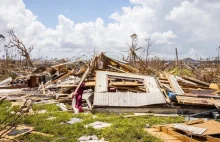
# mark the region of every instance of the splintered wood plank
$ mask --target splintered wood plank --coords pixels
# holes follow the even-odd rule
[[[165,142],[184,142],[178,139],[163,132],[161,132],[155,128],[145,128],[144,130],[148,132],[150,134],[160,139]]]
[[[188,125],[196,124],[204,122],[204,119],[200,119],[196,120],[192,120],[185,123]]]
[[[184,95],[184,91],[182,89],[179,85],[176,79],[173,75],[167,74],[166,73],[169,82],[172,88],[175,92],[177,95]]]
[[[211,83],[209,87],[209,88],[217,90],[220,90],[220,85],[213,83]]]
[[[162,127],[162,132],[163,132],[172,136],[184,142],[200,142],[187,136],[177,132],[170,128]]]

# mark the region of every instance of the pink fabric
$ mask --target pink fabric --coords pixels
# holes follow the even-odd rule
[[[85,82],[83,82],[76,93],[75,98],[76,102],[76,106],[75,107],[79,109],[80,112],[82,112],[82,97],[85,84]]]

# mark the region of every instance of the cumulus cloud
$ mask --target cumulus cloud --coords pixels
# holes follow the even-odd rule
[[[7,30],[14,28],[15,33],[21,38],[27,46],[34,45],[34,50],[31,56],[36,56],[39,51],[45,56],[52,57],[70,57],[82,55],[91,55],[93,50],[107,52],[109,55],[116,56],[120,55],[122,51],[128,50],[127,44],[131,43],[130,35],[134,33],[138,34],[139,46],[144,47],[146,46],[145,39],[151,37],[154,44],[153,52],[156,52],[161,55],[173,54],[172,51],[175,47],[179,47],[182,54],[191,53],[192,49],[196,50],[196,47],[189,44],[194,43],[199,40],[207,40],[211,37],[219,37],[219,28],[214,30],[220,22],[216,16],[219,16],[219,8],[220,2],[213,0],[212,4],[203,0],[189,1],[176,1],[174,6],[172,2],[165,0],[130,0],[131,6],[126,7],[122,7],[120,11],[112,13],[109,17],[113,21],[110,23],[106,23],[102,18],[98,17],[95,21],[76,23],[64,15],[58,15],[58,24],[54,29],[47,27],[37,19],[36,15],[26,8],[24,2],[21,0],[1,0],[0,7],[0,33],[6,33]],[[187,48],[182,48],[186,46],[187,44]],[[170,9],[166,7],[172,7]]]
[[[170,40],[170,39],[177,38],[177,37],[173,32],[169,30],[169,31],[161,33],[156,32],[152,34],[152,39],[155,40],[155,43],[160,44],[173,44]]]
[[[220,1],[208,1],[200,0],[202,1],[197,0],[193,1],[189,1],[185,0],[186,1],[181,2],[181,5],[172,9],[168,15],[166,15],[165,19],[168,20],[172,21],[180,25],[181,25],[182,30],[185,32],[192,32],[192,38],[194,38],[188,41],[201,40],[207,39],[211,36],[213,37],[213,31],[211,30],[215,29],[214,33],[215,32],[220,32],[220,30],[218,27],[220,20],[217,16],[220,9],[220,7],[217,6],[220,5]],[[215,37],[217,35],[215,34],[214,34]]]
[[[116,54],[121,52],[121,50],[125,50],[126,44],[130,42],[130,35],[134,33],[138,34],[140,41],[140,46],[144,43],[144,39],[153,33],[153,37],[156,41],[158,43],[170,44],[169,40],[175,37],[172,31],[165,32],[161,33],[158,32],[154,33],[157,20],[155,10],[148,6],[144,1],[136,0],[131,0],[131,4],[132,3],[137,5],[130,7],[122,7],[120,12],[113,13],[108,17],[115,21],[104,26],[104,19],[98,18],[94,21],[82,23],[75,23],[70,19],[62,15],[58,15],[58,24],[55,29],[48,28],[44,26],[41,22],[37,20],[37,16],[33,14],[30,10],[26,9],[25,5],[22,0],[3,0],[0,5],[1,12],[0,13],[1,26],[0,31],[4,33],[7,30],[14,28],[16,33],[26,44],[30,45],[30,44],[34,45],[36,49],[35,51],[41,50],[44,55],[49,56],[57,56],[61,57],[74,56],[78,54],[84,54],[91,53],[95,48],[100,51],[104,51],[112,54]],[[64,52],[67,50],[69,52]]]

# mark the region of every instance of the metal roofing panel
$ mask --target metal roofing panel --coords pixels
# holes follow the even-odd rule
[[[193,126],[189,126],[181,124],[174,124],[173,128],[174,127],[176,129],[182,130],[185,131],[193,133],[191,134],[199,135],[203,134],[207,129],[206,128],[202,128]]]

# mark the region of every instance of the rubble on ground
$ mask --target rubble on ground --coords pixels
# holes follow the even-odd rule
[[[10,77],[0,82],[0,100],[7,100],[12,102],[13,106],[24,106],[26,100],[31,99],[33,104],[56,104],[62,111],[79,112],[83,111],[118,112],[137,112],[152,113],[156,116],[172,116],[187,115],[194,117],[201,115],[207,115],[211,116],[215,119],[219,119],[220,99],[220,78],[217,70],[207,68],[203,69],[197,69],[183,62],[180,66],[174,66],[172,61],[163,67],[163,71],[147,66],[143,61],[139,61],[138,67],[131,66],[129,63],[111,58],[102,53],[99,55],[94,56],[91,60],[87,61],[78,60],[54,65],[43,68],[39,67],[31,70],[29,69],[23,72],[13,71],[17,76],[14,78]],[[186,133],[184,126],[186,124],[178,124],[171,127],[160,126],[156,131],[165,131],[172,129],[172,132],[177,129]],[[76,94],[83,84],[82,106],[82,110],[73,108],[76,104]],[[85,125],[98,129],[110,126],[111,124],[97,121],[91,124]],[[66,123],[72,124],[83,121],[78,118],[73,118]],[[201,129],[200,133],[195,133],[194,131],[190,131],[191,134],[202,134],[209,130],[207,127],[206,129]],[[36,113],[47,113],[46,109]],[[190,129],[197,129],[193,125]],[[51,120],[55,118],[49,118],[46,120]],[[129,115],[127,118],[135,116]],[[148,130],[154,133],[154,130]],[[150,114],[142,114],[141,116]],[[206,138],[211,137],[206,135]],[[207,74],[211,74],[209,77]]]
[[[100,129],[105,128],[111,126],[111,124],[104,122],[97,121],[92,123],[91,123],[87,125],[85,125],[86,128],[91,127],[95,129]]]
[[[153,126],[150,128],[145,128],[144,130],[160,139],[165,142],[173,141],[182,142],[188,142],[190,141],[195,142],[206,141],[211,142],[215,142],[220,141],[219,135],[220,133],[220,128],[219,130],[220,124],[220,123],[216,121],[212,120],[196,119],[198,120],[194,120],[188,121],[184,123],[177,124],[159,125]]]
[[[177,70],[163,72],[155,71],[155,76],[148,75],[144,72],[150,68],[146,68],[141,62],[140,67],[145,69],[145,70],[132,67],[129,63],[113,59],[101,53],[100,55],[94,56],[91,61],[83,61],[79,60],[53,65],[44,69],[36,69],[31,73],[17,73],[18,75],[14,80],[10,77],[0,82],[1,99],[11,101],[24,102],[26,98],[31,98],[34,104],[42,103],[43,104],[55,103],[64,111],[72,109],[75,103],[73,98],[82,83],[85,83],[84,90],[82,97],[83,101],[83,110],[89,110],[96,111],[101,109],[107,111],[116,107],[124,112],[126,107],[126,112],[133,112],[134,108],[141,108],[143,112],[150,111],[157,113],[166,113],[165,109],[175,108],[179,110],[195,107],[198,111],[204,107],[212,109],[215,108],[219,109],[220,97],[218,94],[220,93],[220,85],[214,83],[210,83],[185,75],[180,76],[174,75],[180,67],[175,68]],[[193,70],[193,68],[184,63],[181,67]],[[170,62],[165,68],[171,68],[172,64]],[[198,69],[194,69],[195,74],[198,74]],[[66,104],[73,106],[67,108]],[[187,112],[193,113],[193,109]]]

